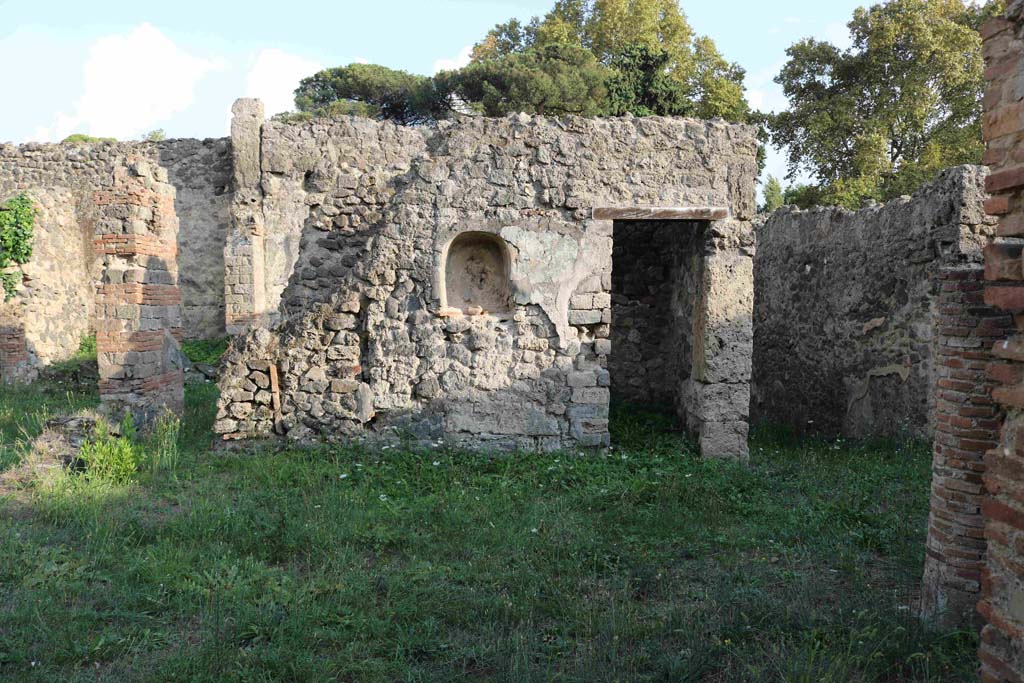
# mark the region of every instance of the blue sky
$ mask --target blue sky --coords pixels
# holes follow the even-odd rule
[[[0,142],[55,141],[75,132],[129,139],[159,127],[172,137],[213,137],[227,134],[230,104],[238,96],[259,96],[268,104],[268,114],[291,107],[291,94],[299,78],[320,68],[363,60],[420,73],[458,65],[467,58],[468,48],[496,23],[514,16],[525,19],[546,12],[554,0],[422,0],[267,2],[97,0],[93,2],[0,0],[0,77],[7,93],[0,118]],[[784,98],[772,79],[785,59],[785,48],[802,37],[812,36],[844,45],[848,42],[845,25],[855,7],[868,3],[848,0],[775,0],[771,2],[715,2],[683,0],[682,6],[696,32],[711,36],[727,59],[746,67],[748,96],[754,106],[774,110],[786,107]],[[784,159],[772,149],[767,171],[784,175]]]

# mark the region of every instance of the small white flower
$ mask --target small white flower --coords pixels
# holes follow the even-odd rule
[[[379,499],[381,501],[387,501],[388,499],[387,495],[385,494],[380,494]]]
[[[435,461],[437,460],[433,461],[432,465],[436,467],[440,465],[440,461]]]
[[[348,477],[349,475],[346,473],[342,473],[344,474],[340,474],[339,477],[340,479],[344,479]]]
[[[316,505],[315,504],[314,509],[320,509],[321,507],[321,505]]]
[[[532,528],[531,531],[531,533],[537,534],[538,533],[538,529],[536,528]]]

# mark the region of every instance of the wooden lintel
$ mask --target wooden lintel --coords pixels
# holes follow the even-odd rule
[[[592,212],[592,217],[597,220],[722,220],[728,216],[728,209],[723,207],[595,207]]]

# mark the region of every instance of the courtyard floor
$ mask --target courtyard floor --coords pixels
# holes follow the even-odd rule
[[[665,417],[626,409],[613,411],[613,450],[605,455],[473,455],[446,449],[327,447],[306,449],[260,446],[233,452],[211,451],[215,386],[191,384],[176,449],[149,441],[138,444],[142,467],[126,481],[52,469],[30,479],[11,477],[0,488],[0,679],[7,681],[700,681],[967,681],[974,677],[976,637],[968,632],[926,632],[912,615],[923,562],[930,458],[926,444],[796,440],[763,428],[755,432],[750,466],[701,461]],[[0,387],[0,475],[16,471],[46,416],[95,403],[95,394],[51,381],[24,388]]]

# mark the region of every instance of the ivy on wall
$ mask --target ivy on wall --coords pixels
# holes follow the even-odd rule
[[[21,277],[20,267],[30,260],[33,249],[34,225],[36,213],[35,205],[27,194],[21,193],[0,205],[0,283],[3,289],[5,302],[13,297]]]

